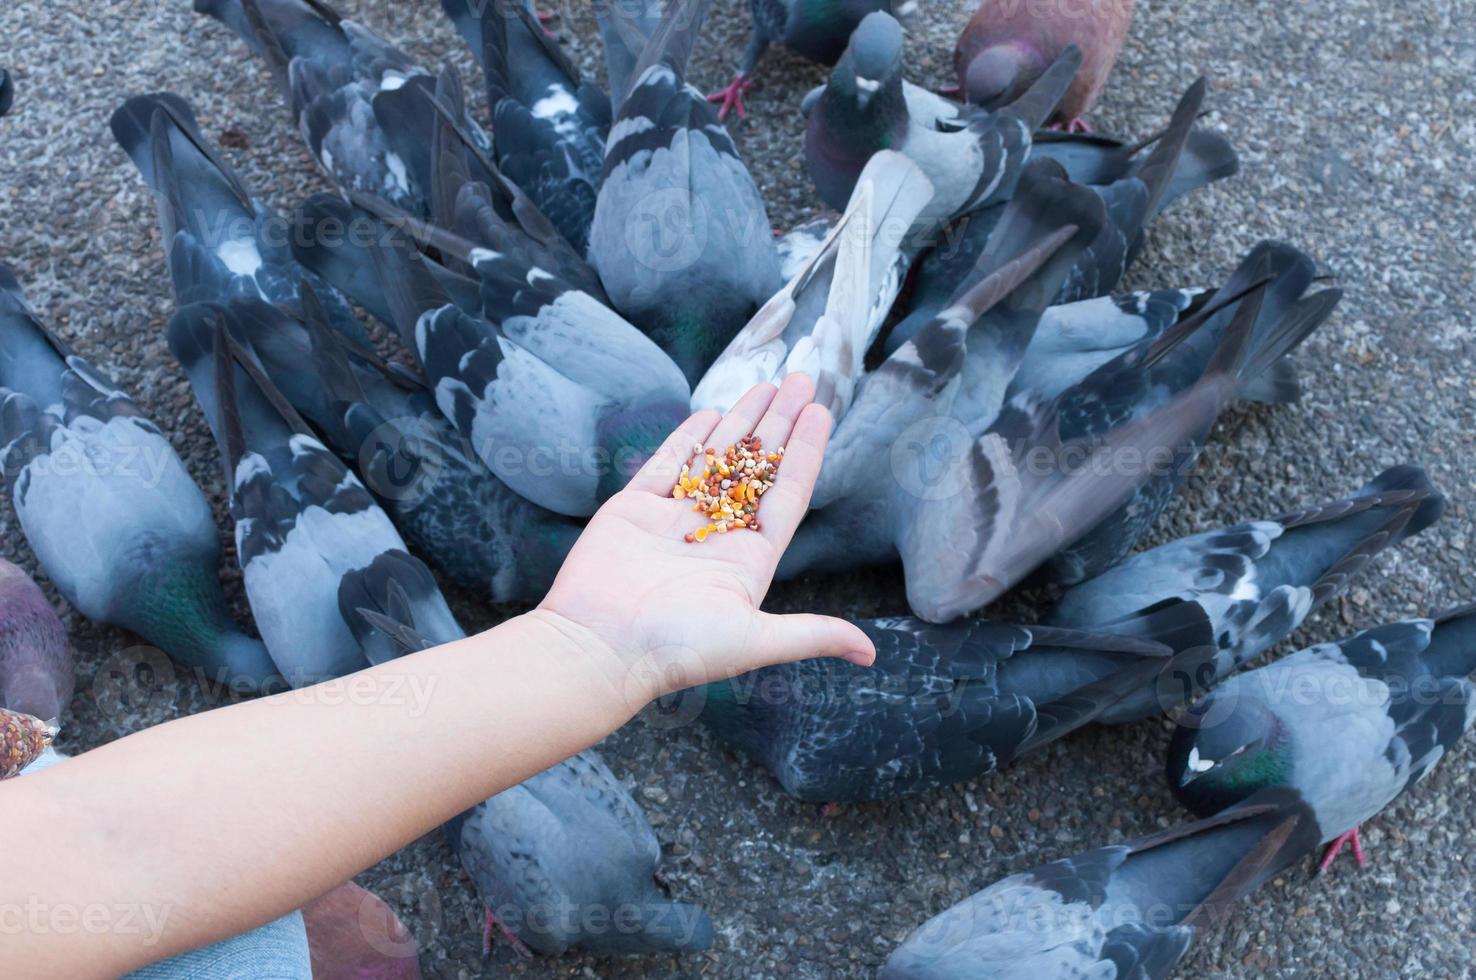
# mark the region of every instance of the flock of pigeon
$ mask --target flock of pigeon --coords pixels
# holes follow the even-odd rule
[[[911,616],[861,622],[879,652],[870,671],[831,659],[773,667],[670,699],[769,769],[788,794],[821,803],[890,799],[981,776],[1081,727],[1172,714],[1180,724],[1166,763],[1170,785],[1201,821],[1010,876],[923,924],[886,961],[884,977],[1162,977],[1186,951],[1197,928],[1320,844],[1359,846],[1356,829],[1426,773],[1476,720],[1476,607],[1383,626],[1229,677],[1275,647],[1386,549],[1436,522],[1445,502],[1417,467],[1395,466],[1343,498],[1132,552],[1175,493],[1222,411],[1237,400],[1279,404],[1300,395],[1290,353],[1339,303],[1308,256],[1281,242],[1258,245],[1218,288],[1115,292],[1159,212],[1238,167],[1230,144],[1198,126],[1207,87],[1192,85],[1158,134],[1131,144],[1079,131],[1126,32],[1130,0],[1100,5],[1102,21],[1029,27],[982,6],[958,46],[959,102],[903,78],[903,31],[888,0],[753,0],[754,36],[734,84],[709,100],[684,75],[709,0],[595,0],[610,87],[583,77],[530,7],[442,0],[481,65],[491,117],[474,120],[454,70],[427,71],[385,39],[315,0],[194,0],[267,62],[312,154],[339,188],[280,216],[256,198],[177,94],[132,96],[113,115],[112,132],[154,194],[177,307],[167,337],[221,450],[241,571],[259,639],[231,619],[219,582],[220,543],[209,505],[162,433],[120,388],[47,327],[0,266],[0,440],[5,482],[40,566],[79,613],[138,634],[211,682],[263,692],[334,677],[464,635],[428,567],[497,601],[539,599],[587,518],[693,407],[725,408],[752,384],[805,370],[838,421],[823,474],[782,576],[902,561]],[[707,913],[667,896],[657,839],[630,793],[591,749],[469,810],[445,829],[488,909],[488,930],[538,954],[688,952],[713,942]],[[828,82],[806,97],[806,160],[819,198],[838,212],[778,235],[723,123],[769,43],[835,65]],[[23,736],[22,714],[58,725],[73,692],[67,636],[39,589],[15,567],[0,564],[0,700]],[[1060,601],[1031,627],[966,618],[1025,580],[1060,585]],[[623,929],[536,921],[548,905],[635,909]],[[382,356],[354,306],[381,322],[406,355]]]

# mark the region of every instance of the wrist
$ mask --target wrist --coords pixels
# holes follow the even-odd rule
[[[579,685],[614,721],[612,730],[628,721],[657,696],[638,670],[632,667],[631,659],[598,632],[555,611],[539,606],[504,625],[516,624],[529,634],[529,642],[548,650],[571,670],[570,682]]]

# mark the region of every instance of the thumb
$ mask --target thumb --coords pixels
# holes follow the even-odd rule
[[[758,649],[763,651],[764,658],[773,663],[786,662],[821,657],[837,657],[867,668],[875,661],[875,648],[870,638],[856,625],[843,619],[810,614],[775,615],[761,613]]]

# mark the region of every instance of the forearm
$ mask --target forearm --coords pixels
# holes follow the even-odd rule
[[[611,653],[535,613],[515,619],[479,636],[394,661],[345,679],[172,722],[112,743],[47,772],[0,786],[0,822],[7,839],[0,894],[0,975],[112,975],[239,932],[297,908],[471,806],[594,743],[627,720],[642,699],[627,688]],[[62,928],[67,916],[91,908],[110,926],[100,931]]]

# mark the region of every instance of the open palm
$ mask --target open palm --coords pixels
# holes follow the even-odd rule
[[[873,645],[860,629],[842,620],[810,615],[776,616],[759,611],[779,560],[807,509],[832,424],[827,410],[812,403],[814,384],[806,375],[790,375],[779,390],[768,384],[753,388],[725,417],[709,411],[696,414],[679,427],[627,486],[599,509],[572,551],[539,611],[591,636],[608,649],[624,695],[641,703],[666,693],[774,663],[817,656],[839,656],[867,665],[874,657]],[[752,432],[768,447],[785,446],[786,452],[776,483],[761,500],[761,531],[737,530],[709,536],[703,544],[687,543],[683,537],[706,521],[690,504],[670,497],[671,487],[696,445],[724,448]]]

